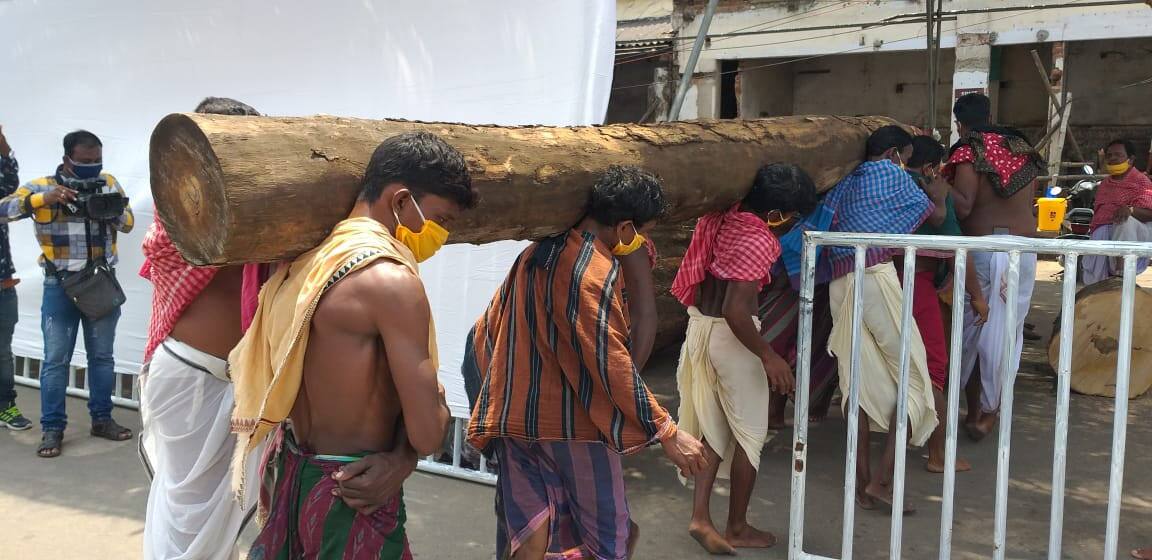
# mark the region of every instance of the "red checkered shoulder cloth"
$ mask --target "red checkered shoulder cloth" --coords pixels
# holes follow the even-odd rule
[[[760,289],[771,282],[770,269],[780,256],[781,250],[779,243],[764,221],[753,213],[741,211],[737,205],[726,211],[705,215],[698,220],[691,242],[685,254],[671,288],[673,295],[685,306],[695,305],[696,289],[709,273],[718,280],[731,281],[759,282]]]
[[[148,364],[154,351],[170,333],[183,312],[188,306],[214,278],[218,269],[211,267],[195,267],[186,262],[175,247],[160,221],[154,221],[146,234],[141,248],[146,259],[139,274],[153,284],[152,309],[143,363]]]

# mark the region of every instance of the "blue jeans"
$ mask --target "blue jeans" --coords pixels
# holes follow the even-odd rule
[[[0,411],[15,402],[16,396],[14,381],[14,363],[11,347],[15,326],[18,320],[18,309],[17,294],[14,287],[0,290]]]
[[[82,315],[64,291],[55,277],[45,278],[41,317],[45,356],[40,373],[42,418],[42,430],[64,430],[67,423],[65,403],[70,364],[74,352],[78,331],[82,325],[88,361],[86,383],[90,394],[88,404],[92,421],[110,419],[113,406],[111,399],[115,383],[113,346],[120,308],[95,322]]]

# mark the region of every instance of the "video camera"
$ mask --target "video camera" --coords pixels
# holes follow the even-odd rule
[[[77,192],[76,201],[65,203],[65,207],[70,214],[95,221],[111,221],[120,217],[128,203],[128,198],[118,192],[105,193],[101,191],[107,186],[106,180],[100,177],[89,179],[81,179],[65,177],[63,185]]]

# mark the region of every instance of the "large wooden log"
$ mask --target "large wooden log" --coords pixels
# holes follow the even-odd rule
[[[871,131],[894,121],[873,117],[787,117],[774,119],[615,125],[595,127],[507,127],[351,119],[332,117],[282,118],[176,114],[162,120],[153,133],[151,144],[151,184],[159,218],[186,259],[196,265],[220,265],[288,259],[316,245],[352,207],[365,166],[374,148],[386,137],[409,130],[428,130],[440,135],[464,153],[481,196],[480,206],[453,225],[452,242],[480,243],[506,239],[529,239],[564,230],[578,220],[589,189],[601,172],[611,164],[641,165],[663,177],[671,209],[666,223],[682,222],[738,201],[750,186],[756,167],[774,161],[795,163],[807,171],[822,190],[831,187],[862,160],[864,140]]]
[[[1114,397],[1116,393],[1116,372],[1119,344],[1119,324],[1122,280],[1115,278],[1086,287],[1076,294],[1075,321],[1072,344],[1071,389],[1081,394]],[[1134,299],[1133,345],[1131,358],[1129,398],[1139,397],[1152,387],[1152,318],[1152,290],[1137,286]],[[1050,366],[1057,372],[1060,347],[1060,318],[1057,317],[1048,353]]]

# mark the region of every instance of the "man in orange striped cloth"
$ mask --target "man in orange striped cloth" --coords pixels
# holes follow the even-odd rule
[[[533,243],[519,256],[505,282],[475,327],[471,350],[481,382],[469,429],[469,442],[498,458],[497,515],[497,558],[622,560],[631,557],[638,529],[630,520],[620,458],[660,441],[666,454],[689,477],[705,466],[701,443],[678,429],[668,412],[657,402],[640,377],[630,353],[630,325],[620,258],[644,248],[644,238],[666,206],[659,178],[634,167],[613,167],[593,186],[585,216],[572,230]]]

